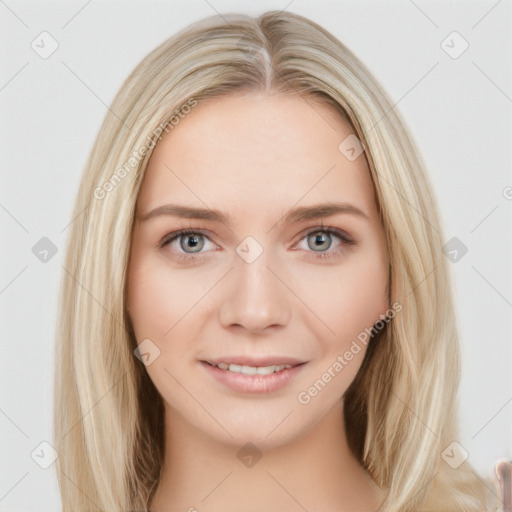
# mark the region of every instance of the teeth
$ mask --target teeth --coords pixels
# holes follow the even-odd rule
[[[240,373],[248,375],[268,375],[272,373],[282,371],[280,370],[291,368],[291,365],[275,365],[263,367],[242,366],[235,364],[229,364],[222,362],[217,365],[220,369],[225,370],[236,373]]]

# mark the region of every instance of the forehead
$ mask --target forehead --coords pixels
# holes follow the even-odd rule
[[[271,96],[252,93],[244,95],[229,95],[210,99],[196,106],[158,142],[149,161],[139,195],[138,210],[143,213],[167,203],[180,203],[213,208],[242,215],[278,214],[300,202],[306,204],[333,201],[349,202],[370,213],[374,211],[373,190],[364,153],[351,162],[338,147],[353,131],[343,117],[331,107],[313,98],[279,95]]]

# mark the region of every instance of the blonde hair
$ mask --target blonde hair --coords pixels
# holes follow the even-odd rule
[[[398,112],[373,76],[350,50],[320,26],[297,14],[273,11],[255,18],[237,13],[207,18],[182,30],[148,54],[126,79],[108,111],[88,160],[75,203],[60,293],[60,313],[56,336],[54,416],[54,443],[59,455],[56,467],[64,511],[102,510],[146,510],[158,484],[163,457],[163,402],[142,364],[134,355],[137,345],[126,307],[125,287],[137,195],[152,148],[170,119],[180,119],[182,106],[242,90],[298,94],[304,98],[325,101],[346,118],[363,145],[389,247],[390,267],[389,296],[403,307],[384,330],[371,341],[361,368],[345,396],[345,419],[351,448],[377,485],[386,493],[381,512],[490,511],[490,484],[478,476],[467,461],[455,470],[440,457],[445,448],[458,439],[456,401],[460,370],[458,342],[449,273],[442,249],[442,235],[435,201],[418,152]]]

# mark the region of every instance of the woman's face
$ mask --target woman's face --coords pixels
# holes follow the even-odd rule
[[[388,265],[385,237],[379,220],[366,161],[348,125],[338,113],[310,98],[253,94],[221,96],[199,104],[161,139],[150,158],[138,199],[128,276],[128,309],[149,376],[163,398],[168,421],[190,426],[219,441],[241,445],[249,440],[261,448],[279,445],[305,435],[339,403],[363,361],[369,329],[388,312],[386,292]],[[170,239],[183,228],[193,232]]]

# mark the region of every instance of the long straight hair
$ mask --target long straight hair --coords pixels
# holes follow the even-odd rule
[[[386,233],[390,260],[389,289],[390,301],[401,303],[402,309],[378,336],[371,340],[364,362],[343,400],[347,436],[354,454],[386,496],[381,512],[492,511],[490,484],[476,474],[467,460],[455,470],[444,461],[441,453],[458,438],[457,393],[460,376],[459,352],[449,271],[442,250],[442,237],[437,204],[424,165],[403,120],[380,85],[363,64],[344,44],[312,21],[290,12],[272,11],[256,17],[239,14],[216,15],[190,25],[150,52],[125,80],[106,115],[87,162],[75,202],[60,290],[60,312],[56,334],[54,414],[54,443],[59,455],[56,467],[63,509],[70,512],[147,510],[159,481],[164,445],[163,401],[134,352],[137,345],[126,306],[126,278],[137,197],[151,151],[165,126],[166,131],[184,115],[186,105],[200,105],[203,100],[245,90],[281,94],[297,94],[306,100],[323,100],[346,119],[364,147],[380,216]]]

